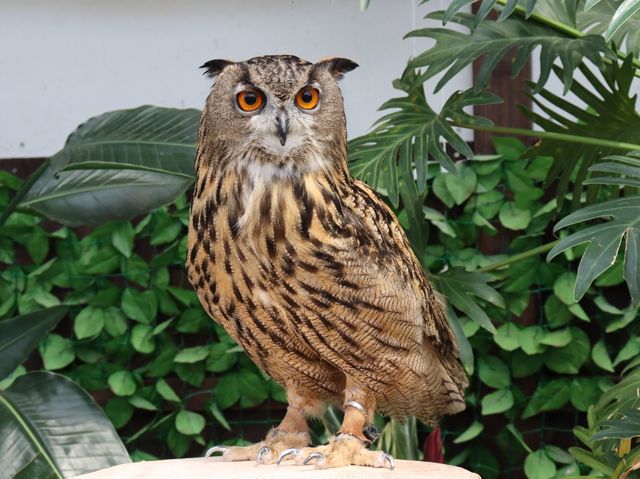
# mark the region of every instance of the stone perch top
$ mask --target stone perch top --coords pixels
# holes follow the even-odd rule
[[[219,458],[198,458],[140,462],[120,465],[88,474],[77,476],[76,479],[302,479],[450,479],[480,479],[479,475],[458,467],[434,463],[402,460],[395,460],[395,470],[355,466],[322,470],[316,469],[312,466],[280,465],[258,465],[254,462],[224,462]]]

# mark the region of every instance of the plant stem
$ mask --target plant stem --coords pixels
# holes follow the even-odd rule
[[[488,272],[511,264],[527,258],[533,256],[546,252],[550,250],[557,244],[559,240],[556,240],[518,254],[497,262],[491,264],[477,270],[477,272]]]
[[[490,132],[500,134],[525,136],[564,141],[572,143],[586,144],[599,146],[616,149],[632,151],[636,150],[640,150],[640,144],[636,144],[582,136],[553,132],[541,131],[528,129],[498,126],[475,125],[465,124],[458,122],[453,122],[453,125],[463,128]]]

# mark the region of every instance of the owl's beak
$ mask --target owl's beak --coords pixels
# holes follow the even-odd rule
[[[289,120],[287,114],[284,110],[278,112],[276,119],[276,124],[277,130],[281,145],[284,146],[286,142],[288,130],[289,130]]]

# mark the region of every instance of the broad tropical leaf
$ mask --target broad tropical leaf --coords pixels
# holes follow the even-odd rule
[[[595,279],[615,263],[622,241],[625,240],[624,276],[628,286],[634,307],[640,306],[640,195],[635,195],[611,200],[585,207],[569,215],[556,224],[554,231],[576,224],[596,219],[606,219],[607,221],[583,228],[561,240],[549,253],[547,259],[551,260],[563,251],[583,243],[590,243],[582,256],[578,269],[575,290],[575,299],[580,299]],[[602,173],[612,173],[625,176],[621,178],[609,177],[594,177],[587,181],[591,184],[601,184],[640,187],[640,152],[635,152],[626,157],[608,157],[610,161],[591,166],[590,171]]]
[[[39,311],[0,321],[0,380],[4,378],[23,362],[45,334],[55,327],[62,318],[66,315],[68,308],[64,306],[56,306]]]
[[[433,276],[432,278],[436,287],[447,299],[451,304],[468,315],[471,319],[490,332],[495,333],[496,330],[490,319],[480,306],[474,301],[473,297],[475,296],[496,306],[503,308],[505,307],[504,301],[501,295],[494,289],[486,284],[492,279],[489,274],[476,272],[469,272],[459,268],[455,268]]]
[[[613,64],[606,67],[603,80],[583,64],[579,68],[586,79],[585,83],[575,81],[569,89],[577,98],[589,106],[588,110],[544,89],[539,96],[532,98],[545,114],[539,114],[523,108],[524,113],[547,132],[565,137],[557,139],[544,138],[526,156],[550,156],[554,158],[554,162],[547,175],[546,185],[558,180],[558,208],[562,206],[570,182],[574,181],[572,210],[579,207],[583,185],[589,167],[597,160],[606,155],[629,150],[629,144],[639,144],[640,116],[635,108],[636,96],[630,96],[630,87],[635,73],[630,57],[621,65]],[[555,68],[559,76],[564,75],[560,68]],[[575,137],[575,141],[567,142],[566,137]],[[591,192],[591,199],[595,193],[595,187]]]
[[[627,22],[640,10],[640,0],[625,0],[617,9],[605,33],[605,38],[609,41],[621,28]]]
[[[197,131],[201,112],[195,109],[176,109],[146,105],[136,108],[108,112],[92,118],[79,126],[68,138],[63,149],[51,157],[51,164],[56,172],[72,169],[136,169],[180,176],[189,179],[194,179],[193,164]]]
[[[59,222],[70,225],[95,225],[114,219],[129,219],[171,202],[193,182],[193,166],[199,111],[194,109],[182,110],[149,106],[134,109],[114,111],[90,119],[69,136],[64,148],[52,157],[49,164],[29,188],[19,206],[32,208]]]
[[[474,15],[458,13],[452,18],[453,22],[467,28],[468,32],[461,32],[446,28],[423,28],[410,32],[406,37],[426,37],[434,39],[437,44],[414,59],[409,64],[415,68],[426,68],[420,77],[424,81],[440,73],[445,72],[435,88],[436,93],[457,74],[483,55],[482,65],[474,82],[475,91],[480,91],[487,83],[492,72],[502,58],[512,51],[517,52],[511,72],[515,77],[529,60],[533,52],[539,47],[540,63],[540,74],[535,83],[535,91],[541,90],[549,77],[553,64],[557,60],[563,65],[562,77],[566,90],[571,85],[574,71],[585,58],[600,68],[603,55],[614,56],[600,35],[585,35],[579,38],[571,38],[559,31],[545,25],[513,17],[501,22],[486,20],[474,29]],[[435,12],[426,16],[431,19],[443,19],[443,12]]]
[[[61,375],[45,372],[29,373],[17,379],[9,389],[0,392],[0,455],[3,459],[2,477],[28,479],[70,478],[115,465],[130,462],[128,454],[111,423],[91,397],[73,382]]]
[[[399,181],[414,184],[413,168],[415,168],[418,191],[423,192],[426,186],[427,162],[430,156],[434,158],[449,171],[456,172],[456,167],[447,154],[441,141],[446,141],[457,151],[467,157],[472,157],[473,153],[465,141],[454,130],[448,122],[463,120],[466,125],[492,125],[489,120],[466,113],[463,109],[468,106],[495,103],[500,99],[489,93],[474,93],[469,90],[454,94],[446,103],[440,113],[436,113],[427,103],[422,83],[412,68],[407,68],[401,79],[394,82],[395,87],[405,92],[407,96],[391,99],[381,106],[380,110],[395,109],[379,119],[371,132],[350,142],[350,168],[353,174],[361,179],[377,190],[382,190],[387,193],[393,204],[397,206],[399,201]]]

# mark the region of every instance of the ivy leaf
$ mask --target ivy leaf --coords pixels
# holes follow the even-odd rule
[[[478,360],[478,374],[481,381],[488,386],[498,389],[507,388],[511,383],[509,368],[502,360],[495,356],[488,355],[486,356],[481,356]]]
[[[520,330],[518,334],[518,339],[520,346],[524,352],[530,355],[540,354],[546,350],[545,346],[541,343],[545,336],[545,332],[543,328],[539,326],[530,326]]]
[[[552,479],[556,474],[556,464],[550,459],[545,451],[542,449],[529,454],[525,460],[524,468],[527,479]]]
[[[575,327],[570,327],[569,329],[572,337],[572,341],[564,347],[548,349],[544,356],[544,361],[546,366],[553,371],[563,374],[577,374],[582,366],[589,357],[590,347],[590,342],[586,333],[580,329]]]
[[[481,434],[484,429],[484,425],[479,421],[474,421],[469,428],[468,428],[452,441],[456,444],[467,442],[475,438]]]
[[[153,329],[151,326],[144,324],[138,324],[133,327],[130,340],[135,350],[141,353],[146,354],[152,353],[155,349],[155,341],[153,333]]]
[[[155,387],[156,391],[159,393],[162,398],[168,401],[173,402],[180,403],[181,399],[179,397],[171,387],[165,380],[161,378],[156,382]]]
[[[502,413],[512,408],[514,403],[513,395],[510,389],[506,388],[495,391],[484,396],[481,401],[482,411],[483,416]]]
[[[559,409],[569,401],[570,395],[570,380],[564,379],[554,379],[546,382],[540,383],[528,403],[522,415],[523,420],[531,417],[543,411],[547,411]]]
[[[504,350],[509,351],[514,351],[520,347],[520,343],[518,337],[520,330],[518,326],[513,323],[506,323],[498,328],[494,336],[494,340],[498,346]]]
[[[572,340],[571,330],[568,328],[548,333],[540,340],[540,343],[546,345],[556,347],[563,347],[569,344]]]
[[[175,357],[174,360],[177,363],[185,363],[190,364],[195,363],[201,361],[205,359],[209,356],[210,352],[210,346],[195,346],[197,347],[192,347],[181,350]]]
[[[64,368],[65,367],[72,363],[75,357],[74,347],[72,341],[59,335],[51,333],[39,344],[39,351],[43,361],[45,369],[52,371]]]
[[[499,213],[499,218],[502,224],[507,228],[513,230],[523,230],[528,226],[531,220],[531,211],[527,209],[519,209],[514,202],[504,202],[500,208]]]
[[[603,339],[600,339],[593,347],[591,355],[594,363],[602,369],[609,372],[614,372],[614,370],[612,362]]]
[[[475,93],[471,91],[458,92],[448,99],[440,113],[436,113],[427,103],[422,81],[418,77],[413,68],[408,67],[403,74],[402,78],[394,82],[395,87],[405,92],[406,96],[392,99],[381,105],[381,110],[394,109],[377,121],[370,133],[352,140],[349,144],[351,173],[377,190],[386,192],[394,206],[399,205],[399,183],[414,185],[418,192],[424,192],[426,184],[427,160],[431,157],[436,159],[444,168],[453,173],[457,173],[456,167],[447,154],[441,142],[445,141],[455,150],[465,157],[473,157],[473,151],[452,128],[450,121],[464,121],[469,124],[480,125],[488,125],[492,124],[489,120],[466,113],[463,108],[473,105],[491,104],[500,100],[490,93]],[[416,178],[414,181],[412,164],[415,164]]]
[[[201,433],[204,428],[206,423],[204,417],[197,413],[183,409],[176,415],[175,424],[176,428],[181,434],[188,435],[195,435]]]
[[[495,333],[496,329],[487,315],[471,297],[476,296],[496,306],[503,308],[505,307],[503,298],[498,292],[487,284],[491,279],[490,275],[484,273],[474,272],[468,272],[460,268],[454,268],[434,276],[432,278],[438,289],[447,299],[451,304],[468,315],[473,320],[489,332]]]
[[[127,371],[117,371],[110,375],[108,379],[108,383],[113,393],[119,396],[131,396],[135,393],[136,389],[136,385],[135,381],[131,372]]]
[[[79,312],[74,321],[74,331],[78,339],[84,339],[96,336],[102,331],[105,321],[104,311],[102,309],[89,306]]]

